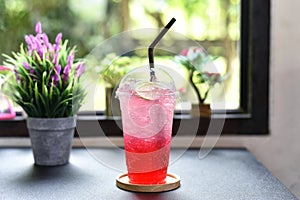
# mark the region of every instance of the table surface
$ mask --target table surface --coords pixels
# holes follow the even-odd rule
[[[57,167],[42,167],[33,165],[33,158],[31,148],[2,148],[0,151],[0,200],[35,199],[57,199],[62,200],[67,199],[78,200],[76,199],[124,200],[128,199],[133,200],[153,199],[162,200],[168,199],[177,200],[202,200],[206,199],[213,200],[240,200],[248,199],[255,200],[280,199],[284,200],[297,199],[293,194],[270,173],[264,166],[259,163],[251,153],[244,149],[214,149],[205,158],[199,159],[199,149],[190,149],[186,151],[177,149],[172,150],[171,157],[174,158],[170,163],[169,171],[178,175],[181,177],[181,187],[172,191],[160,193],[137,193],[125,191],[118,188],[115,184],[115,179],[120,172],[116,168],[114,164],[120,162],[120,151],[102,148],[87,150],[83,148],[76,148],[72,150],[71,158],[69,164]],[[110,159],[111,163],[105,162]]]

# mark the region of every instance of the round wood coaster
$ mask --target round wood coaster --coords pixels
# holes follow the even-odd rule
[[[161,184],[149,184],[151,185],[143,184],[133,184],[129,182],[128,174],[120,174],[116,179],[116,185],[120,188],[128,191],[139,192],[161,192],[168,191],[176,189],[180,186],[180,177],[174,174],[168,172],[165,183]]]

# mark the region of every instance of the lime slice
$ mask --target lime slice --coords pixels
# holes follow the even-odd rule
[[[140,82],[142,83],[138,83],[135,90],[137,94],[137,95],[144,99],[149,100],[155,100],[159,98],[160,97],[160,93],[159,86],[157,83],[153,82]]]

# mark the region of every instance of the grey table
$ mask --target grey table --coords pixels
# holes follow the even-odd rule
[[[75,148],[72,152],[70,163],[66,165],[58,167],[39,167],[34,165],[31,149],[27,148],[2,148],[0,151],[0,200],[52,199],[59,200],[70,199],[74,200],[81,199],[118,200],[116,199],[129,200],[136,200],[151,199],[163,200],[167,199],[174,200],[188,200],[192,199],[199,200],[209,199],[210,200],[242,200],[246,199],[255,200],[262,199],[260,200],[283,199],[281,200],[298,199],[283,185],[245,149],[215,149],[208,156],[203,159],[199,159],[198,155],[199,149],[192,149],[188,150],[171,165],[169,171],[178,175],[181,177],[181,187],[176,190],[160,193],[138,193],[128,192],[120,189],[115,186],[115,178],[120,172],[98,161],[85,148]],[[104,156],[108,156],[112,159],[118,159],[113,149],[93,149],[94,152]],[[181,150],[172,150],[172,155],[177,153]]]

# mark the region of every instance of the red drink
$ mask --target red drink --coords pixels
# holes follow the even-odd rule
[[[126,156],[126,163],[128,171],[128,175],[131,183],[144,184],[158,184],[163,183],[166,177],[169,160],[171,138],[173,117],[175,102],[176,98],[175,91],[156,83],[143,82],[133,90],[129,86],[127,87],[120,88],[118,92],[122,113],[122,118],[124,141]]]
[[[128,175],[131,183],[150,184],[156,184],[163,183],[166,177],[169,158],[170,148],[170,142],[164,145],[166,146],[160,146],[163,144],[157,144],[157,139],[152,138],[153,141],[149,141],[139,139],[128,135],[129,134],[124,134],[125,147],[127,168],[128,170]],[[131,143],[135,143],[133,149]]]

